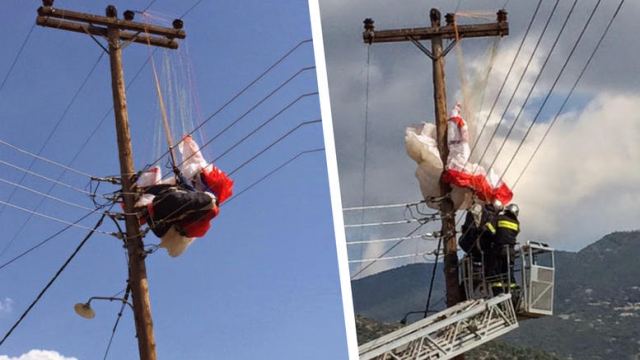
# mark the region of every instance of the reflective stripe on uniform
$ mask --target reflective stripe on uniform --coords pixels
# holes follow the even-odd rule
[[[487,222],[485,226],[486,226],[486,227],[491,233],[495,234],[496,232],[496,230],[494,226],[489,222]]]
[[[499,221],[498,222],[498,227],[501,228],[505,228],[510,229],[515,231],[519,231],[519,226],[517,223],[505,220],[501,220]]]

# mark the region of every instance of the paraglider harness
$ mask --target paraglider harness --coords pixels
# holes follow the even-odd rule
[[[155,196],[152,203],[148,204],[143,213],[144,218],[155,235],[162,238],[173,225],[182,236],[189,236],[190,225],[205,219],[208,221],[217,215],[218,202],[213,192],[197,190],[182,174],[177,167],[173,167],[176,179],[176,185],[165,184],[155,185],[145,189],[145,193],[151,194]]]

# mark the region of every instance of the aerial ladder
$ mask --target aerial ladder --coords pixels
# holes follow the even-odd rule
[[[543,243],[529,242],[520,246],[516,246],[514,267],[513,274],[501,274],[503,285],[499,288],[488,286],[498,280],[485,277],[483,264],[474,264],[469,256],[465,256],[460,263],[460,281],[467,295],[467,300],[358,347],[361,360],[377,359],[418,360],[450,359],[518,328],[518,320],[553,315],[553,293],[555,273],[554,249]],[[511,279],[516,279],[515,285]]]

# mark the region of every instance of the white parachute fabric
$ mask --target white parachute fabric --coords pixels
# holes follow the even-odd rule
[[[172,226],[162,238],[159,247],[167,249],[168,254],[172,257],[176,257],[182,254],[193,241],[195,238],[183,236]]]
[[[439,209],[439,202],[431,200],[445,195],[441,192],[439,180],[443,171],[443,166],[437,146],[436,135],[436,128],[434,124],[426,123],[406,128],[405,137],[405,146],[408,154],[418,165],[415,173],[419,183],[422,194],[426,201],[427,206],[434,209]],[[454,187],[451,195],[456,209],[469,207],[471,201],[471,193],[468,189]]]
[[[463,169],[466,165],[469,159],[471,151],[469,143],[470,138],[468,124],[462,119],[460,104],[456,104],[447,123],[447,143],[449,151],[449,155],[447,163],[447,168],[456,168]]]
[[[160,166],[154,166],[141,172],[138,177],[136,181],[136,186],[139,188],[144,188],[156,185],[162,183],[162,174]],[[137,208],[141,207],[145,207],[152,203],[155,196],[154,195],[145,193],[137,200],[134,206]]]
[[[405,145],[408,154],[417,164],[416,176],[419,182],[421,191],[429,207],[436,209],[439,208],[439,203],[430,200],[444,195],[440,189],[440,178],[452,186],[451,196],[455,209],[467,209],[476,200],[487,202],[491,202],[497,199],[505,204],[509,203],[513,195],[511,191],[492,170],[488,174],[483,167],[477,164],[469,162],[470,151],[468,127],[461,116],[460,106],[456,105],[448,121],[447,142],[449,153],[446,166],[443,166],[437,146],[435,125],[425,123],[421,125],[407,128],[405,135]]]
[[[190,179],[197,175],[208,166],[208,164],[201,152],[197,143],[193,140],[191,136],[187,135],[183,139],[179,144],[178,147],[182,157],[181,171],[184,176]]]

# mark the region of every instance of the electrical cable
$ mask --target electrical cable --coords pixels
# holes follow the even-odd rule
[[[72,168],[71,167],[92,139],[97,133],[99,129],[113,110],[113,106],[111,106],[105,113],[95,126],[89,135],[85,139],[72,158],[66,165],[52,161],[48,159],[41,159],[48,162],[54,163],[58,166],[63,168],[63,170],[59,175],[56,181],[23,169],[0,160],[4,164],[35,176],[38,176],[54,183],[47,191],[46,194],[50,194],[54,190],[56,185],[62,185],[87,194],[91,196],[94,195],[84,190],[65,185],[60,181],[67,171],[71,171],[86,177],[93,178],[94,176],[77,170]],[[137,80],[144,69],[149,62],[151,57],[149,55],[145,61],[138,69],[132,78],[126,85],[127,90]],[[32,213],[22,223],[11,239],[9,240],[8,244],[12,244],[27,226],[33,217]],[[42,199],[33,210],[37,211],[44,202]],[[26,151],[9,144],[9,146],[14,147],[17,151],[26,152]],[[4,247],[3,253],[8,249],[8,245]],[[156,48],[151,55],[155,54]],[[7,144],[0,140],[1,143]],[[34,156],[35,154],[28,153]]]
[[[108,356],[112,343],[120,321],[127,303],[131,290],[129,286],[127,286],[123,299],[121,307],[117,315],[115,323],[112,329],[112,331],[102,360],[106,360]]]
[[[44,157],[28,151],[9,143],[0,139],[0,144],[4,145],[24,154],[28,155],[34,158],[48,163],[62,168],[66,170],[70,171],[79,175],[91,178],[92,175],[70,167],[58,162],[49,159]]]
[[[393,221],[386,221],[369,223],[353,224],[348,224],[343,227],[347,228],[351,228],[372,227],[380,226],[395,225],[408,224],[417,222],[422,223],[426,223],[429,221],[424,221],[428,218],[421,219],[409,219]]]
[[[352,245],[361,244],[380,243],[389,242],[393,242],[405,240],[418,239],[424,239],[427,237],[434,237],[434,233],[426,233],[419,235],[415,235],[407,237],[400,237],[380,239],[371,240],[367,240],[349,241],[346,242],[347,246]]]
[[[393,260],[400,259],[415,257],[417,256],[436,255],[436,251],[426,251],[418,253],[401,255],[394,256],[382,257],[378,257],[366,259],[350,260],[347,262],[352,263],[371,263],[379,261]]]
[[[40,174],[10,163],[2,160],[0,160],[0,164],[10,167],[14,169],[22,172],[42,179],[51,182],[65,187],[80,193],[87,195],[92,195],[92,193],[83,189],[58,181]]]
[[[539,71],[533,84],[530,89],[520,110],[515,118],[502,142],[496,155],[487,170],[487,172],[491,170],[495,164],[506,143],[522,114],[538,81],[541,77],[542,74],[559,39],[559,35],[555,41],[547,58]],[[574,44],[571,51],[554,82],[536,116],[537,117],[543,108],[561,76],[581,39],[586,29],[594,16],[597,9],[600,4],[601,0],[598,0],[582,30],[578,38]],[[574,0],[574,2],[567,18],[563,24],[560,33],[562,33],[569,18],[578,0]]]
[[[350,279],[353,280],[360,274],[369,268],[378,261],[376,260],[372,260],[372,261],[367,264],[367,265],[363,267],[353,275],[352,275]],[[386,250],[381,254],[377,258],[381,258],[383,257],[398,246],[404,242],[405,241],[399,241]],[[421,223],[420,225],[406,235],[404,237],[408,237],[414,234],[422,228],[425,224]]]
[[[292,157],[267,173],[259,179],[254,182],[246,187],[242,190],[235,194],[224,203],[221,205],[227,204],[241,195],[252,188],[268,178],[275,173],[285,167],[299,158],[304,155],[317,152],[323,151],[326,149],[323,147],[309,150],[302,151]]]
[[[48,215],[33,211],[11,203],[0,200],[0,204],[14,208],[30,214],[38,216],[47,219],[63,224],[68,225],[82,229],[87,230],[92,230],[85,226],[77,224]],[[94,231],[107,235],[113,235],[112,233],[104,232],[96,230]]]
[[[63,264],[46,285],[39,293],[33,301],[22,314],[7,332],[0,341],[0,346],[2,346],[12,333],[17,328],[43,296],[65,269],[89,239],[102,223],[106,215],[104,213],[96,224],[82,240],[70,256]]]
[[[429,312],[430,304],[434,282],[436,274],[437,264],[438,266],[439,255],[442,243],[442,237],[440,237],[437,247],[435,255],[435,259],[430,280],[429,288],[428,292],[427,301],[425,307],[424,315],[423,319],[427,317]]]
[[[3,90],[5,85],[20,57],[23,52],[25,47],[29,40],[36,26],[37,25],[33,23],[27,34],[25,38],[21,44],[11,64],[0,85],[0,92]]]
[[[41,146],[36,155],[39,157],[45,149],[51,140],[58,129],[60,125],[65,118],[72,106],[87,83],[92,74],[94,73],[98,66],[104,56],[104,52],[101,52],[97,59],[91,68],[88,74],[86,75],[81,84],[73,95],[70,101],[65,108],[63,112],[54,125],[53,129],[49,133],[46,138],[41,144]],[[15,187],[10,193],[6,200],[11,201],[15,195],[16,189]],[[35,156],[29,164],[28,168],[30,171],[35,163]],[[23,174],[21,178],[18,182],[21,185],[24,180],[27,174]],[[0,215],[4,209],[4,205],[0,209]]]
[[[51,240],[55,238],[63,233],[73,227],[73,226],[69,224],[31,247],[30,248],[15,256],[1,265],[0,266],[0,270],[4,269],[4,268],[23,257],[27,255],[38,248],[44,245]],[[87,218],[94,213],[98,211],[96,208],[95,210],[85,215],[72,223],[77,224],[83,220]]]
[[[201,149],[204,148],[210,144],[220,136],[235,125],[254,110],[294,79],[301,74],[307,71],[315,68],[315,66],[302,68],[286,80],[264,97],[256,103],[244,113],[239,117],[234,120],[205,143],[201,147]],[[155,165],[161,159],[170,152],[166,152],[154,161],[151,165]],[[200,125],[204,125],[211,117],[203,121]],[[175,146],[183,142],[182,138],[181,140],[177,142]],[[180,165],[190,158],[190,156],[182,161]],[[194,131],[198,129],[197,127]]]
[[[295,127],[291,129],[276,140],[247,160],[228,173],[229,177],[235,173],[264,153],[277,144],[304,126],[319,123],[323,120],[320,119],[316,120],[306,121],[299,124]]]
[[[476,164],[472,173],[475,174],[479,168],[480,164],[486,155],[498,131],[504,120],[508,110],[513,101],[532,62],[535,56],[552,18],[559,3],[559,0],[556,0],[553,8],[537,40],[534,48],[526,64],[524,69],[519,78],[514,90],[510,96],[498,123],[491,134],[488,142]],[[575,7],[575,1],[564,22],[563,26],[556,37],[552,47],[547,56],[542,67],[538,72],[536,79],[536,83],[549,60],[554,49]],[[530,88],[529,94],[531,94],[535,86],[535,82]],[[521,108],[524,108],[524,103]],[[480,141],[476,141],[477,144]]]
[[[0,182],[13,186],[13,187],[22,189],[52,200],[74,207],[85,210],[91,211],[94,209],[72,202],[53,196],[46,194],[34,189],[7,180],[0,177]],[[2,255],[0,252],[0,256]]]
[[[216,162],[227,154],[261,129],[275,119],[280,115],[303,99],[311,96],[318,95],[318,91],[314,92],[303,94],[299,96],[294,100],[280,110],[275,114],[262,123],[256,128],[252,129],[246,136],[242,138],[238,141],[233,144],[219,155],[218,157],[214,158],[212,162]]]
[[[552,128],[565,107],[567,103],[587,69],[608,32],[619,12],[625,0],[621,0],[615,12],[606,27],[604,31],[575,81],[556,114],[550,124],[547,128],[540,141],[521,172],[514,183],[512,188],[514,190],[522,176],[529,166]]]
[[[483,133],[502,93],[509,78],[526,40],[539,11],[540,7],[542,3],[542,0],[539,0],[537,5],[531,18],[526,29],[525,33],[522,38],[518,47],[515,55],[503,80],[496,96],[493,102],[489,112],[473,145],[470,151],[470,158],[476,148]],[[465,166],[469,160],[470,159],[466,159]],[[552,14],[551,14],[549,18],[550,19]]]
[[[380,205],[372,205],[353,207],[343,208],[342,210],[343,212],[352,211],[362,210],[377,209],[398,208],[401,207],[408,207],[425,203],[427,202],[423,199],[422,201],[407,203],[386,204]]]
[[[361,192],[361,207],[364,207],[366,200],[367,157],[368,151],[368,135],[369,113],[369,104],[370,82],[370,71],[371,49],[371,42],[367,46],[366,72],[365,93],[364,124],[363,135],[363,160],[362,169]],[[364,223],[365,219],[365,212],[363,209],[360,214],[360,223]],[[360,239],[364,240],[364,230],[361,228],[360,235]],[[361,247],[360,257],[362,257],[364,253],[364,247]]]
[[[229,105],[237,99],[255,84],[270,72],[304,44],[312,42],[312,39],[306,39],[301,41],[291,48],[260,74],[238,92],[232,96],[222,105],[191,131],[188,135],[191,135],[201,128],[206,123],[222,111]],[[169,154],[169,150],[168,150],[148,166],[152,166],[156,164],[164,157]],[[178,146],[182,142],[181,138],[174,146]],[[296,73],[294,77],[300,74]],[[292,78],[287,81],[293,80]],[[281,86],[287,85],[285,84]]]

